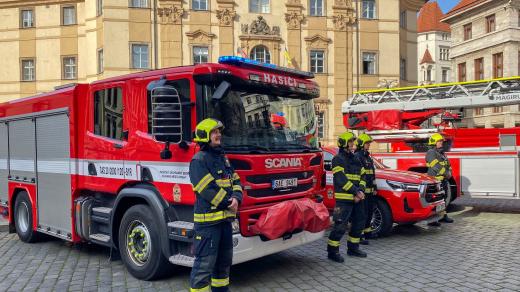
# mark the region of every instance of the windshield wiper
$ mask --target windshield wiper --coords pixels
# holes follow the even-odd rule
[[[270,149],[264,146],[257,145],[253,144],[233,144],[229,145],[223,145],[224,148],[245,148],[248,150],[259,150],[269,152],[270,150]],[[251,149],[252,148],[254,149]]]

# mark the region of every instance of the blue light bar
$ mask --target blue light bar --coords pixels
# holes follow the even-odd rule
[[[281,67],[274,64],[258,62],[258,61],[250,59],[237,56],[220,56],[217,63],[238,66],[247,66],[263,68],[284,73],[288,73],[299,76],[305,78],[314,78],[314,74],[310,72],[303,71],[285,67]]]

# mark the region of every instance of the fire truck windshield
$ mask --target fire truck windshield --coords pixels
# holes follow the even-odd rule
[[[206,113],[208,117],[214,118],[222,121],[225,126],[222,142],[227,152],[257,152],[261,153],[270,152],[319,151],[318,144],[315,136],[317,127],[313,99],[299,99],[247,91],[231,88],[219,100],[211,99],[211,92],[205,93],[207,109]],[[211,91],[210,86],[205,89]]]

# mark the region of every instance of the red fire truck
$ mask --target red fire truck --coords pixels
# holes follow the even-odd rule
[[[391,168],[425,173],[427,169],[424,154],[428,149],[427,142],[430,135],[439,132],[446,137],[445,149],[453,169],[453,176],[450,181],[452,201],[463,194],[479,197],[501,197],[518,198],[520,187],[519,150],[520,142],[520,128],[459,128],[455,127],[460,120],[464,109],[484,107],[495,107],[520,104],[520,77],[498,79],[391,89],[364,91],[356,93],[351,100],[343,104],[344,122],[347,127],[366,130],[377,141],[391,143],[390,153],[376,153],[375,156]],[[430,119],[435,117],[440,122],[434,123]]]
[[[279,202],[303,198],[317,198],[323,191],[323,157],[318,145],[309,143],[308,135],[314,135],[316,130],[313,99],[319,96],[319,90],[310,73],[260,63],[247,59],[232,56],[219,58],[219,63],[162,69],[116,77],[87,84],[75,84],[58,88],[53,92],[0,104],[0,211],[8,217],[11,232],[16,232],[23,242],[35,242],[41,234],[54,236],[73,243],[89,242],[106,246],[119,251],[123,262],[132,275],[141,279],[152,279],[161,276],[169,264],[192,266],[193,205],[195,198],[189,178],[189,162],[199,147],[192,140],[192,134],[198,121],[208,117],[216,118],[224,122],[223,146],[232,165],[240,176],[244,191],[243,202],[233,226],[234,264],[277,252],[322,238],[324,231],[317,232],[297,231],[274,240],[267,240],[249,229],[265,211]],[[273,127],[270,118],[272,113],[283,113],[287,125],[282,132]]]

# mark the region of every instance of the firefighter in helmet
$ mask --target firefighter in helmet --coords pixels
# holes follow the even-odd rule
[[[376,201],[376,192],[375,169],[374,161],[369,152],[370,146],[373,141],[372,137],[366,133],[362,133],[356,141],[356,150],[355,155],[361,162],[363,166],[365,190],[364,188],[365,200],[364,202],[366,219],[364,225],[363,234],[361,244],[368,245],[368,239],[376,238],[376,234],[372,233],[373,230],[371,226],[371,222]]]
[[[338,140],[339,152],[332,160],[332,166],[335,198],[336,202],[333,215],[334,225],[329,237],[327,246],[328,258],[337,262],[344,262],[344,258],[340,255],[339,250],[340,242],[347,229],[347,226],[350,218],[352,224],[347,241],[347,254],[351,256],[365,257],[368,255],[359,249],[359,245],[362,231],[365,223],[365,213],[363,201],[365,197],[361,183],[362,177],[362,167],[361,163],[352,152],[356,138],[353,133],[347,131],[339,136]]]
[[[428,168],[428,175],[433,176],[439,181],[440,181],[445,192],[445,197],[446,207],[449,203],[451,198],[451,191],[449,181],[452,176],[452,169],[444,150],[444,137],[438,133],[434,133],[429,139],[428,143],[430,147],[426,154],[426,161]],[[447,213],[445,213],[444,217],[439,221],[447,223],[452,223],[454,220],[448,217]],[[439,222],[434,222],[429,225],[439,226]]]
[[[196,128],[194,141],[199,143],[201,149],[192,159],[189,170],[190,178],[196,197],[194,208],[194,251],[195,259],[190,278],[191,291],[210,291],[210,285],[212,291],[228,291],[230,267],[232,263],[233,246],[232,241],[232,227],[231,223],[235,218],[237,211],[242,199],[242,189],[239,176],[232,168],[221,147],[221,139],[224,126],[220,121],[209,118],[200,122]]]

